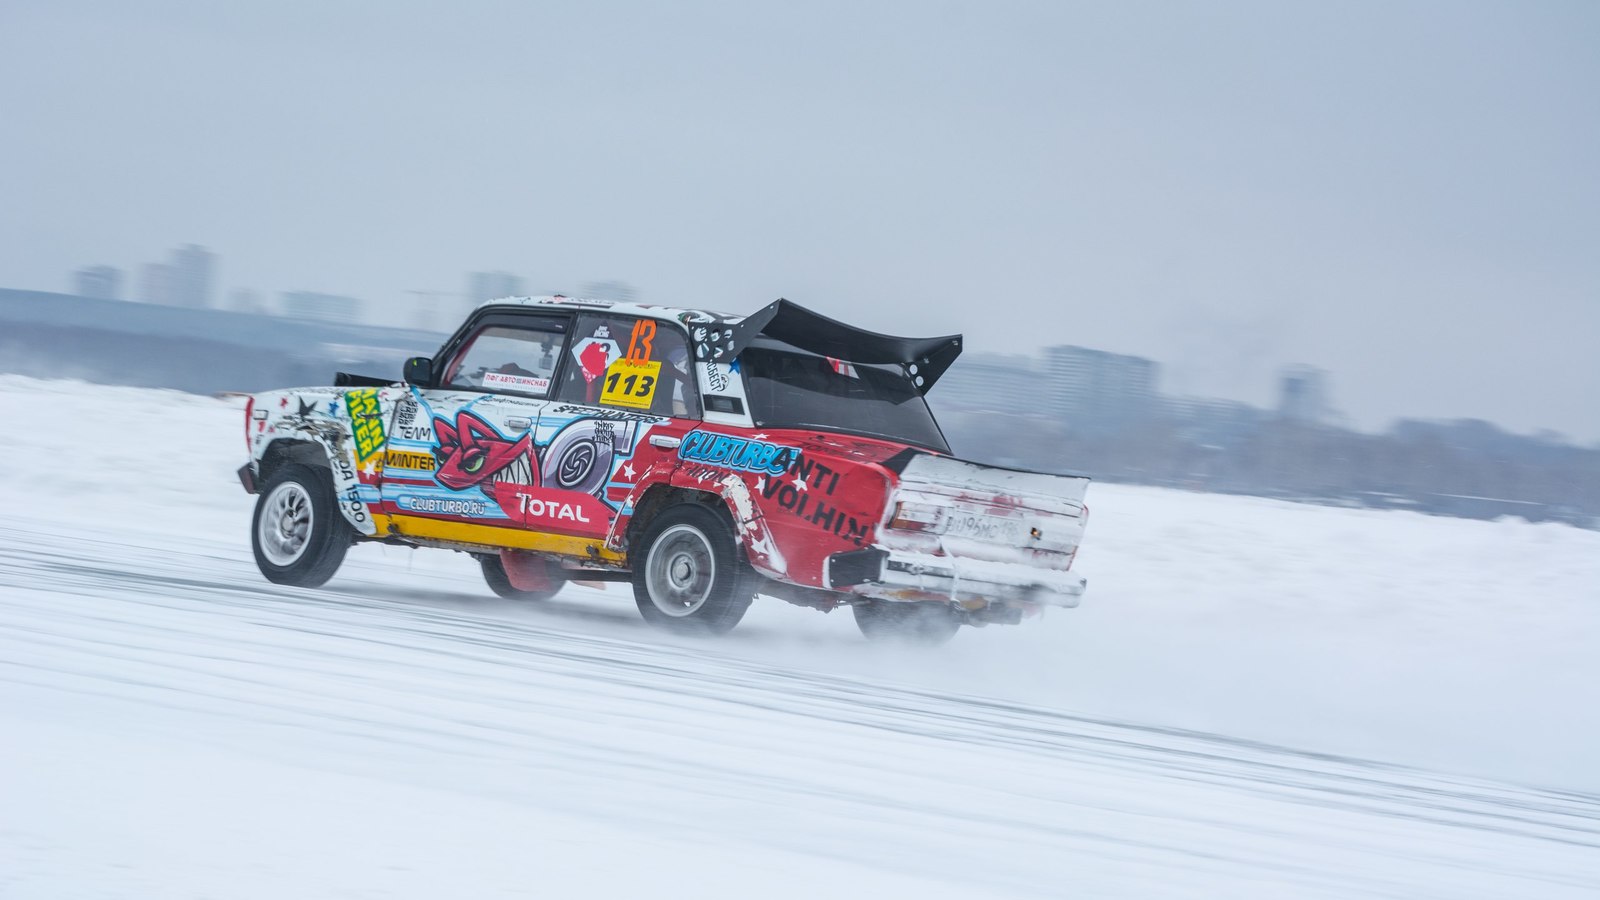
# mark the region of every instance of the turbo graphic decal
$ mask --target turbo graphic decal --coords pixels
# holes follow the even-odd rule
[[[391,447],[386,450],[390,487],[386,496],[397,512],[477,520],[489,524],[518,525],[536,530],[600,537],[606,535],[631,484],[613,479],[634,478],[631,461],[637,437],[647,430],[646,417],[571,407],[585,416],[541,415],[537,426],[524,432],[502,432],[483,413],[465,409],[456,412],[453,420],[433,413],[429,429],[439,437],[436,447],[414,450]]]

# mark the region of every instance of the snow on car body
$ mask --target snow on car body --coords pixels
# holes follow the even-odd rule
[[[652,623],[681,630],[722,631],[735,625],[756,592],[827,610],[846,603],[868,637],[947,638],[961,624],[1012,623],[1043,605],[1075,606],[1085,582],[1069,571],[1084,526],[1086,478],[1007,470],[954,459],[922,397],[961,352],[960,336],[912,339],[863,332],[781,299],[746,318],[688,309],[547,297],[494,300],[479,307],[433,358],[413,358],[401,383],[341,375],[338,386],[266,392],[251,398],[246,415],[251,461],[239,472],[247,490],[261,494],[252,528],[257,560],[267,578],[286,583],[319,584],[332,575],[352,539],[467,550],[479,557],[490,585],[506,596],[549,596],[568,578],[632,580],[640,610]]]

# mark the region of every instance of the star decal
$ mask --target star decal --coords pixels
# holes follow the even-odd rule
[[[289,400],[287,396],[285,396],[280,399],[280,408],[285,408],[288,406]]]
[[[315,404],[306,402],[303,399],[297,398],[298,413],[296,414],[301,418],[308,418],[315,409]]]
[[[374,461],[368,461],[363,467],[363,472],[370,477],[374,475],[376,471],[376,465]]]
[[[764,440],[769,436],[765,433],[758,433],[754,435],[753,434],[753,438],[759,440]]]
[[[630,480],[635,478],[635,471],[631,465],[631,462],[626,462],[622,468],[622,474]]]
[[[765,492],[765,483],[766,479],[763,477],[758,477],[755,484],[755,489],[759,492]]]
[[[338,405],[336,398],[335,400],[330,400],[327,408],[329,417],[336,417]]]
[[[797,491],[803,492],[808,489],[808,485],[802,476],[797,476],[794,481],[794,485]]]
[[[742,373],[741,360],[739,357],[735,357],[729,364],[730,372],[737,374]]]

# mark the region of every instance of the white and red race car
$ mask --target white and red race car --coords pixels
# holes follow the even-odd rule
[[[409,359],[401,382],[340,374],[334,386],[271,391],[250,397],[245,424],[250,461],[238,472],[246,490],[259,496],[251,528],[255,557],[264,576],[277,583],[315,587],[332,577],[352,542],[366,540],[467,551],[479,559],[488,584],[504,597],[548,598],[568,580],[629,580],[645,620],[672,630],[721,634],[736,625],[757,593],[827,610],[847,604],[867,637],[941,642],[964,624],[1014,623],[1045,606],[1077,606],[1085,581],[1069,571],[1084,529],[1087,478],[1001,469],[954,459],[923,397],[961,352],[961,337],[899,338],[858,330],[781,299],[744,318],[688,309],[556,297],[499,299],[480,306],[434,356]]]

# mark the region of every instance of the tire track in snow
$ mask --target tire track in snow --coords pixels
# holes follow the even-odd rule
[[[1339,893],[1418,895],[1449,881],[1469,894],[1500,888],[1600,890],[1600,875],[1576,861],[1600,848],[1600,801],[1585,795],[1517,787],[1171,729],[1075,716],[1058,711],[754,661],[705,644],[668,641],[632,623],[631,612],[556,603],[545,611],[456,591],[360,581],[362,570],[315,593],[260,582],[244,554],[223,544],[172,553],[138,541],[70,542],[60,536],[0,528],[1,686],[28,696],[73,695],[120,708],[158,708],[185,721],[233,722],[300,734],[305,747],[361,752],[409,771],[438,756],[528,777],[569,778],[575,786],[556,798],[522,787],[510,793],[591,815],[622,815],[666,829],[690,826],[680,808],[716,808],[729,816],[715,831],[721,840],[782,841],[819,853],[886,866],[931,866],[983,886],[1046,894],[1060,888],[1056,857],[1115,871],[1175,872],[1199,885],[1220,878]],[[595,794],[601,782],[673,798],[637,803]],[[766,825],[753,807],[792,808],[802,831]],[[934,838],[896,834],[934,825]],[[994,854],[1028,864],[994,867]],[[875,839],[851,840],[850,827]]]

